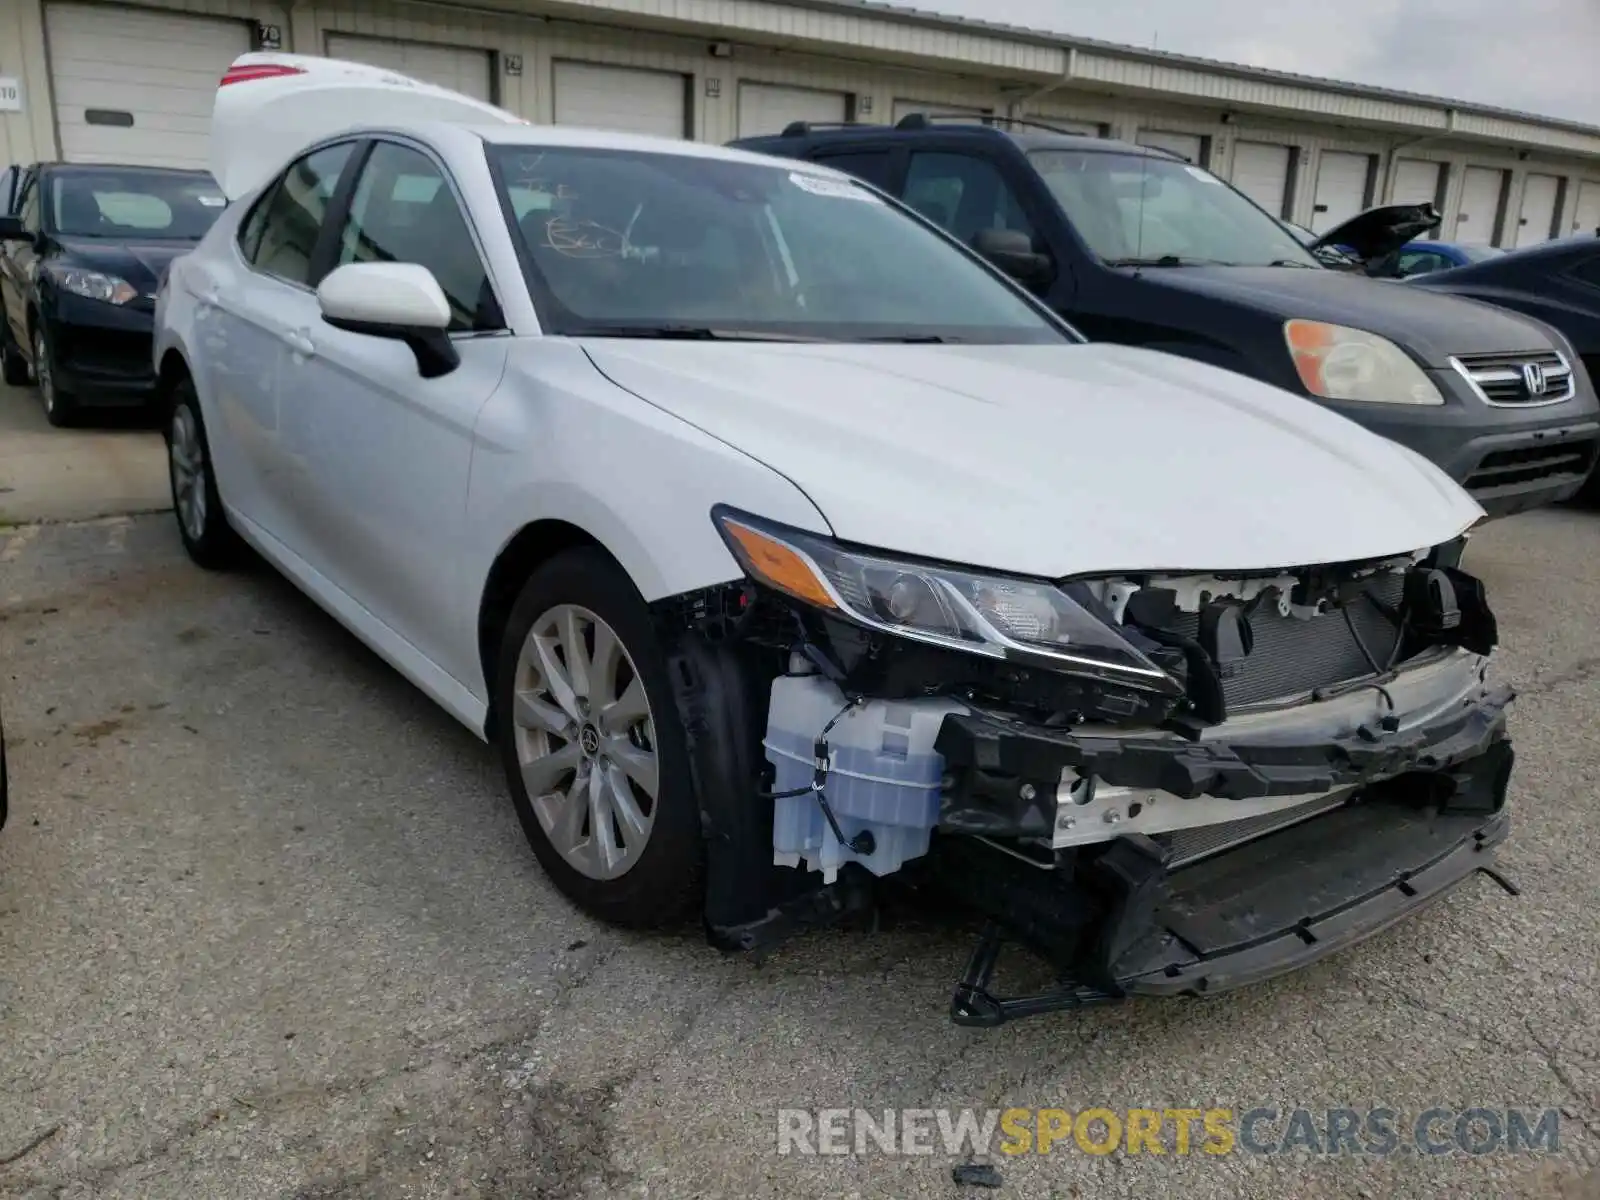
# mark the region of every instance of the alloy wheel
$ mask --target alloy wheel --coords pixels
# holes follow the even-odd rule
[[[54,414],[58,402],[52,365],[43,332],[41,329],[34,334],[34,375],[47,414]]]
[[[169,462],[174,500],[181,526],[190,541],[198,542],[204,538],[207,515],[206,463],[204,448],[193,413],[187,404],[180,404],[174,413],[169,442]]]
[[[582,606],[563,604],[549,609],[533,622],[516,667],[513,719],[517,757],[532,809],[554,849],[581,874],[598,881],[619,878],[637,863],[648,842],[654,822],[660,783],[654,720],[644,684],[629,653],[609,624]]]

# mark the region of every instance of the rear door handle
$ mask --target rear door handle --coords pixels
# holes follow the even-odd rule
[[[309,357],[315,353],[315,347],[308,334],[302,330],[284,331],[283,340],[295,354]]]

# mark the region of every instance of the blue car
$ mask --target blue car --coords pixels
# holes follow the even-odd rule
[[[1500,247],[1479,243],[1453,243],[1430,241],[1412,241],[1401,247],[1395,262],[1393,277],[1404,278],[1459,266],[1465,266],[1489,260],[1505,253]]]

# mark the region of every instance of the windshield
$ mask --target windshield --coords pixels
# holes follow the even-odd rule
[[[1167,158],[1098,151],[1034,150],[1028,156],[1075,229],[1095,254],[1111,263],[1142,262],[1161,265],[1220,264],[1240,266],[1273,266],[1318,267],[1316,260],[1284,225],[1205,169]]]
[[[489,147],[490,161],[541,316],[553,333],[650,336],[740,336],[829,341],[898,340],[1003,343],[1063,342],[1072,338],[984,268],[856,182],[799,169],[655,152],[574,148]]]
[[[199,241],[227,204],[225,198],[209,174],[117,168],[91,172],[74,170],[56,175],[52,180],[51,209],[56,233],[62,236]]]

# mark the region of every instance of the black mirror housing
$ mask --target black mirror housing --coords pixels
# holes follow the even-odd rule
[[[0,217],[0,242],[19,241],[34,242],[34,235],[25,229],[20,216],[8,215]]]
[[[445,330],[350,320],[323,314],[323,321],[334,328],[362,335],[401,341],[406,344],[416,358],[419,374],[424,378],[437,378],[450,373],[460,365],[459,353]]]
[[[972,239],[972,247],[997,267],[1019,282],[1031,287],[1042,287],[1050,282],[1054,275],[1054,264],[1050,257],[1035,250],[1031,238],[1020,230],[988,229],[977,232]]]

